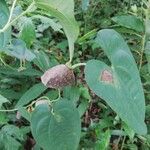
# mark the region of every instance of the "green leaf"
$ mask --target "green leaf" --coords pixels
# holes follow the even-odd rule
[[[13,136],[15,138],[23,141],[24,139],[22,134],[19,128],[13,125],[6,125],[2,128],[2,132],[10,136]]]
[[[21,146],[21,142],[20,144],[17,140],[10,136],[5,134],[0,134],[0,145],[1,143],[0,147],[1,149],[6,150],[18,150]]]
[[[21,97],[16,105],[16,107],[20,107],[27,104],[38,97],[39,96],[48,88],[46,87],[41,83],[37,83],[39,84],[36,84],[27,91],[26,91],[22,97]]]
[[[36,3],[38,7],[46,11],[46,13],[47,13],[57,18],[60,22],[63,28],[68,40],[69,46],[69,50],[71,58],[72,59],[74,52],[74,44],[78,36],[79,32],[79,28],[77,22],[75,21],[74,14],[74,1],[72,0],[40,0],[35,0]]]
[[[133,142],[135,134],[135,133],[132,129],[127,126],[127,124],[123,123],[123,125],[122,126],[125,132],[130,138],[130,140],[132,140]]]
[[[87,40],[89,40],[93,37],[95,37],[97,33],[97,29],[94,29],[90,31],[78,39],[77,42],[82,45],[82,44],[87,42]]]
[[[99,139],[101,139],[97,141],[96,144],[96,149],[103,150],[109,149],[108,148],[109,144],[111,135],[109,130],[108,130],[103,133],[97,133],[98,140]]]
[[[24,16],[24,21],[22,26],[22,30],[20,32],[20,39],[22,39],[26,44],[29,49],[30,47],[33,43],[36,37],[35,28],[35,27],[31,19],[29,18],[25,18]]]
[[[78,110],[79,112],[81,118],[87,110],[89,106],[89,102],[86,100],[85,99],[81,99],[81,101],[78,107]]]
[[[36,57],[34,60],[34,64],[35,64],[44,72],[50,68],[51,68],[50,60],[47,54],[43,51],[39,51],[35,53]]]
[[[7,123],[9,120],[8,115],[5,113],[1,112],[0,115],[0,124],[2,125],[3,124],[7,124]]]
[[[45,96],[47,96],[50,100],[54,100],[58,98],[59,97],[59,93],[58,90],[54,90],[52,89],[46,93]]]
[[[36,19],[40,20],[39,19],[41,20],[41,24],[37,26],[37,31],[42,32],[40,33],[44,32],[44,30],[48,29],[50,27],[55,31],[57,31],[61,33],[63,33],[61,29],[62,29],[62,27],[59,22],[55,19],[52,19],[45,16],[39,15],[35,15],[31,18]]]
[[[15,99],[19,99],[21,97],[21,93],[19,92],[17,92],[12,89],[1,89],[0,92],[0,94],[3,94],[3,96],[10,100]]]
[[[88,87],[80,87],[80,96],[85,99],[87,99],[90,103],[91,99],[91,98]]]
[[[6,98],[1,95],[0,96],[0,108],[1,108],[3,103],[9,102],[7,98]]]
[[[24,107],[20,107],[18,110],[22,117],[23,117],[27,120],[30,121],[31,119],[31,115],[29,114],[32,114],[28,112]]]
[[[63,97],[71,101],[76,105],[76,104],[79,99],[80,95],[80,91],[78,87],[68,86],[66,88],[65,86],[63,93]]]
[[[26,44],[25,42],[19,39],[13,39],[11,44],[8,46],[8,50],[6,51],[8,55],[13,56],[17,58],[22,60],[26,59],[27,61],[31,61],[35,58],[35,54],[33,53],[28,49],[27,50]]]
[[[79,114],[77,110],[71,102],[67,100],[63,99],[61,99],[53,105],[53,114],[48,105],[46,105],[42,104],[35,108],[34,112],[32,113],[31,122],[31,130],[34,137],[37,143],[45,150],[76,150],[78,146],[80,138],[81,128],[81,124]]]
[[[3,74],[11,76],[27,76],[31,77],[35,76],[40,77],[43,73],[35,69],[30,68],[24,69],[26,70],[18,71],[17,69],[13,69],[9,67],[3,66],[1,66],[0,73]]]
[[[144,25],[142,21],[138,18],[136,16],[128,15],[123,15],[121,16],[117,16],[112,18],[113,21],[117,23],[121,26],[131,29],[136,30],[138,32],[144,32]]]
[[[132,128],[136,133],[141,134],[146,134],[147,130],[144,122],[145,116],[145,102],[144,95],[140,78],[138,70],[134,59],[127,45],[122,37],[116,31],[109,29],[106,29],[99,31],[96,40],[99,45],[104,51],[111,63],[111,68],[103,62],[96,60],[92,60],[87,63],[85,70],[85,75],[86,81],[91,89],[100,97],[106,101],[115,112],[119,115],[122,120],[126,122],[128,126]]]
[[[87,11],[90,4],[90,0],[82,0],[82,9],[83,11]]]
[[[9,150],[15,150],[19,149],[20,146],[21,148],[21,143],[17,141],[22,141],[24,140],[23,135],[19,128],[13,125],[7,125],[3,127],[2,128],[0,132],[0,143],[4,148],[2,149]]]
[[[9,10],[6,4],[5,0],[1,0],[0,3],[0,19],[1,17],[0,22],[0,29],[2,29],[4,27],[8,20],[9,16]],[[8,30],[4,31],[6,32],[0,33],[0,50],[1,50],[5,47],[9,40],[11,35],[11,32],[9,28]]]

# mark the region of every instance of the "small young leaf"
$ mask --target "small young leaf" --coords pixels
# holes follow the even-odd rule
[[[0,124],[2,125],[3,124],[7,124],[7,123],[9,120],[8,115],[5,113],[0,113]]]
[[[106,150],[108,148],[110,140],[111,135],[109,130],[105,131],[107,132],[102,133],[98,133],[97,135],[98,139],[101,139],[97,141],[96,144],[96,149],[99,150],[97,149],[102,150]]]
[[[131,29],[136,30],[138,32],[144,32],[144,25],[142,21],[138,18],[136,16],[128,15],[123,15],[121,16],[117,16],[112,18],[113,21],[117,23],[121,26]]]
[[[80,117],[82,117],[88,108],[89,106],[89,102],[87,100],[83,99],[81,99],[81,101],[78,107],[78,112],[79,110]]]
[[[7,98],[6,98],[1,95],[0,96],[0,108],[1,108],[3,103],[9,102]]]
[[[126,123],[123,122],[123,125],[122,125],[125,132],[130,138],[132,141],[134,139],[135,133],[132,129],[128,127]]]
[[[73,104],[69,101],[64,99],[61,99],[53,105],[53,112],[48,105],[42,104],[36,107],[33,113],[32,112],[31,123],[31,130],[34,137],[37,143],[45,150],[76,150],[78,146],[80,138],[81,128],[81,124],[79,114],[77,110]]]
[[[16,103],[16,107],[20,107],[27,104],[39,96],[47,89],[42,83],[37,83],[39,84],[36,84],[32,87],[25,93],[24,94],[19,100],[17,104]]]
[[[36,37],[35,28],[33,23],[31,19],[29,18],[25,18],[24,16],[24,21],[22,26],[22,30],[20,32],[20,39],[22,39],[26,44],[29,49],[30,47],[33,43]]]

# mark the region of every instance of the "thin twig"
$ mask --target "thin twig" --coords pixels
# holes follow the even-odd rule
[[[0,112],[9,112],[18,111],[18,109],[12,109],[8,110],[0,110]]]
[[[139,72],[141,70],[143,58],[145,47],[146,36],[145,33],[142,39],[142,43],[141,54],[139,65]]]
[[[121,146],[120,150],[123,150],[124,145],[126,137],[127,136],[124,136]]]

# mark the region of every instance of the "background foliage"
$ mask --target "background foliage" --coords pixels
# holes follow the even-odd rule
[[[46,8],[46,11],[40,4],[41,0],[36,1],[41,7],[37,9],[31,5],[33,0],[18,1],[13,12],[12,19],[24,12],[27,12],[16,21],[4,33],[0,33],[0,104],[1,110],[11,110],[9,111],[0,111],[0,148],[5,150],[30,149],[39,150],[41,146],[48,150],[49,145],[45,147],[46,143],[43,147],[41,139],[45,139],[47,135],[43,133],[42,137],[33,138],[41,129],[50,130],[49,128],[38,125],[39,118],[44,118],[50,120],[49,112],[53,115],[51,110],[44,105],[34,108],[34,101],[41,97],[46,96],[52,101],[58,98],[59,94],[58,90],[48,89],[41,83],[40,78],[43,73],[48,69],[58,64],[62,64],[72,59],[73,51],[74,53],[73,64],[82,62],[86,62],[91,59],[97,59],[109,65],[111,63],[104,52],[105,46],[101,48],[99,44],[95,43],[95,39],[99,30],[104,29],[114,29],[122,36],[130,48],[136,63],[138,70],[134,67],[130,73],[133,80],[132,85],[129,85],[127,92],[130,91],[130,86],[136,88],[139,86],[140,82],[135,72],[139,72],[141,78],[145,96],[146,110],[146,116],[145,120],[148,130],[146,135],[137,135],[125,122],[121,121],[120,117],[113,111],[114,107],[110,108],[111,105],[96,95],[89,88],[91,84],[85,82],[84,76],[84,67],[80,67],[75,70],[76,80],[76,86],[65,87],[60,93],[63,99],[67,99],[72,102],[57,103],[54,108],[63,114],[68,123],[64,122],[58,127],[55,124],[55,117],[51,118],[52,123],[51,127],[56,129],[56,136],[61,132],[65,135],[67,134],[65,141],[71,140],[73,132],[68,133],[61,129],[65,127],[78,132],[72,141],[72,146],[67,148],[70,150],[78,144],[78,149],[97,150],[110,149],[115,150],[120,149],[139,150],[149,150],[150,148],[150,94],[149,90],[150,84],[150,68],[149,45],[149,12],[145,13],[148,6],[146,6],[147,1],[135,0],[75,0],[75,16],[80,28],[80,33],[72,13],[62,10],[66,14],[64,18],[67,20],[71,18],[73,29],[68,26],[68,22],[61,25],[62,14],[56,14],[56,19],[48,14],[57,13],[52,9]],[[4,26],[9,18],[9,14],[13,1],[9,0],[6,2],[9,9],[5,8],[4,1],[0,1],[0,11],[4,17],[0,24],[0,29]],[[67,38],[69,41],[69,47],[71,54],[69,60],[68,45]],[[145,115],[140,113],[137,108],[137,117]],[[56,143],[57,146],[65,147],[66,142],[63,146]],[[94,69],[89,67],[87,71],[91,71]],[[47,138],[54,140],[52,135]],[[81,136],[80,133],[80,120],[81,122]],[[65,29],[66,37],[63,31],[63,27]],[[68,3],[67,7],[74,4]],[[69,124],[70,119],[74,124]],[[66,110],[60,109],[66,106]],[[56,119],[60,119],[59,113]],[[132,125],[138,128],[138,124]],[[41,109],[46,111],[41,113]],[[76,120],[71,120],[74,116]],[[33,116],[30,115],[33,110]],[[56,0],[53,5],[57,4]],[[63,139],[63,135],[59,140]],[[101,39],[98,43],[102,42]],[[142,116],[141,121],[143,124]],[[71,36],[73,33],[74,37]],[[79,119],[80,114],[81,120]],[[37,130],[35,130],[37,125]],[[77,40],[78,33],[79,35]],[[75,50],[74,46],[75,41]]]

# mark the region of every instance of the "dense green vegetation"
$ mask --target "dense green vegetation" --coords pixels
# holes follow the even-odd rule
[[[44,0],[1,0],[0,3],[0,129],[0,150],[41,150],[39,149],[48,150],[150,150],[150,38],[150,0]]]

